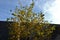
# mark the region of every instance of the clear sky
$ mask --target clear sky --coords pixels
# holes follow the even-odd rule
[[[60,0],[56,0],[51,4],[54,6],[50,7],[49,8],[47,12],[48,12],[52,15],[51,19],[52,18],[53,23],[58,24],[60,24]]]
[[[34,11],[37,12],[43,11],[43,12],[45,15],[46,20],[52,21],[52,23],[59,24],[60,24],[60,18],[59,20],[60,14],[60,10],[59,12],[60,8],[60,0],[35,0],[35,2]],[[10,10],[13,10],[14,11],[16,6],[19,6],[18,1],[19,0],[0,0],[0,19],[1,21],[5,21],[7,17],[8,18],[12,16],[10,12]],[[24,5],[22,6],[28,5],[33,1],[30,0],[23,0],[19,1]]]
[[[11,15],[10,10],[14,10],[16,6],[18,3],[18,1],[16,0],[0,0],[0,19],[1,21],[5,21],[7,19],[5,18],[11,17]]]

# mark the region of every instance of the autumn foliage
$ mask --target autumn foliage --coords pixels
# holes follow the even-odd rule
[[[34,6],[34,2],[33,0],[29,7],[22,7],[21,9],[17,8],[16,9],[14,13],[12,14],[14,17],[10,19],[13,20],[14,23],[11,24],[12,27],[9,28],[10,30],[9,34],[11,35],[9,39],[12,40],[49,40],[51,36],[51,32],[52,34],[54,29],[55,30],[54,26],[50,26],[49,22],[44,19],[44,14],[42,12],[38,13],[36,13],[32,11]]]

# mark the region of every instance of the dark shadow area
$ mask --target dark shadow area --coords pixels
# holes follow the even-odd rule
[[[51,24],[51,26],[55,25],[55,29],[52,34],[51,40],[60,40],[60,24]]]
[[[0,21],[0,40],[8,40],[9,34],[8,36],[9,32],[9,28],[8,30],[9,24],[9,23],[13,23],[11,22]]]

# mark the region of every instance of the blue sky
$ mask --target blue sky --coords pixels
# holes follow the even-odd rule
[[[14,10],[17,4],[17,0],[0,0],[0,20],[3,21],[4,20],[5,22],[6,18],[7,18],[12,16],[10,12],[10,10]]]
[[[60,17],[59,14],[60,13],[59,10],[60,10],[59,8],[60,8],[60,1],[59,0],[35,0],[35,6],[34,6],[34,10],[35,12],[39,12],[42,11],[45,15],[46,20],[53,21],[52,23],[60,24],[59,20],[60,20],[58,17]],[[10,10],[13,10],[14,11],[16,6],[19,6],[19,4],[18,4],[18,0],[0,0],[0,19],[1,21],[5,21],[6,20],[6,18],[12,17]],[[23,6],[28,5],[32,2],[31,0],[20,0],[20,1],[22,3]],[[57,12],[58,12],[58,16],[56,16],[57,15]],[[56,11],[58,11],[56,12]],[[59,7],[58,6],[59,6]],[[57,9],[57,10],[56,10]],[[59,10],[58,10],[59,9]]]

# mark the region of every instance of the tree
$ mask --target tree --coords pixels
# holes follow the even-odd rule
[[[9,34],[13,36],[9,38],[12,40],[21,40],[19,39],[24,40],[22,39],[29,40],[45,40],[45,39],[49,40],[49,39],[51,35],[52,32],[53,34],[53,30],[55,30],[54,26],[50,26],[49,22],[44,20],[44,15],[41,11],[38,15],[38,13],[35,13],[32,11],[34,6],[34,2],[33,0],[29,7],[22,7],[20,10],[17,6],[15,12],[11,14],[15,17],[10,18],[14,21],[13,22],[11,25],[13,27],[10,27],[10,31]]]

